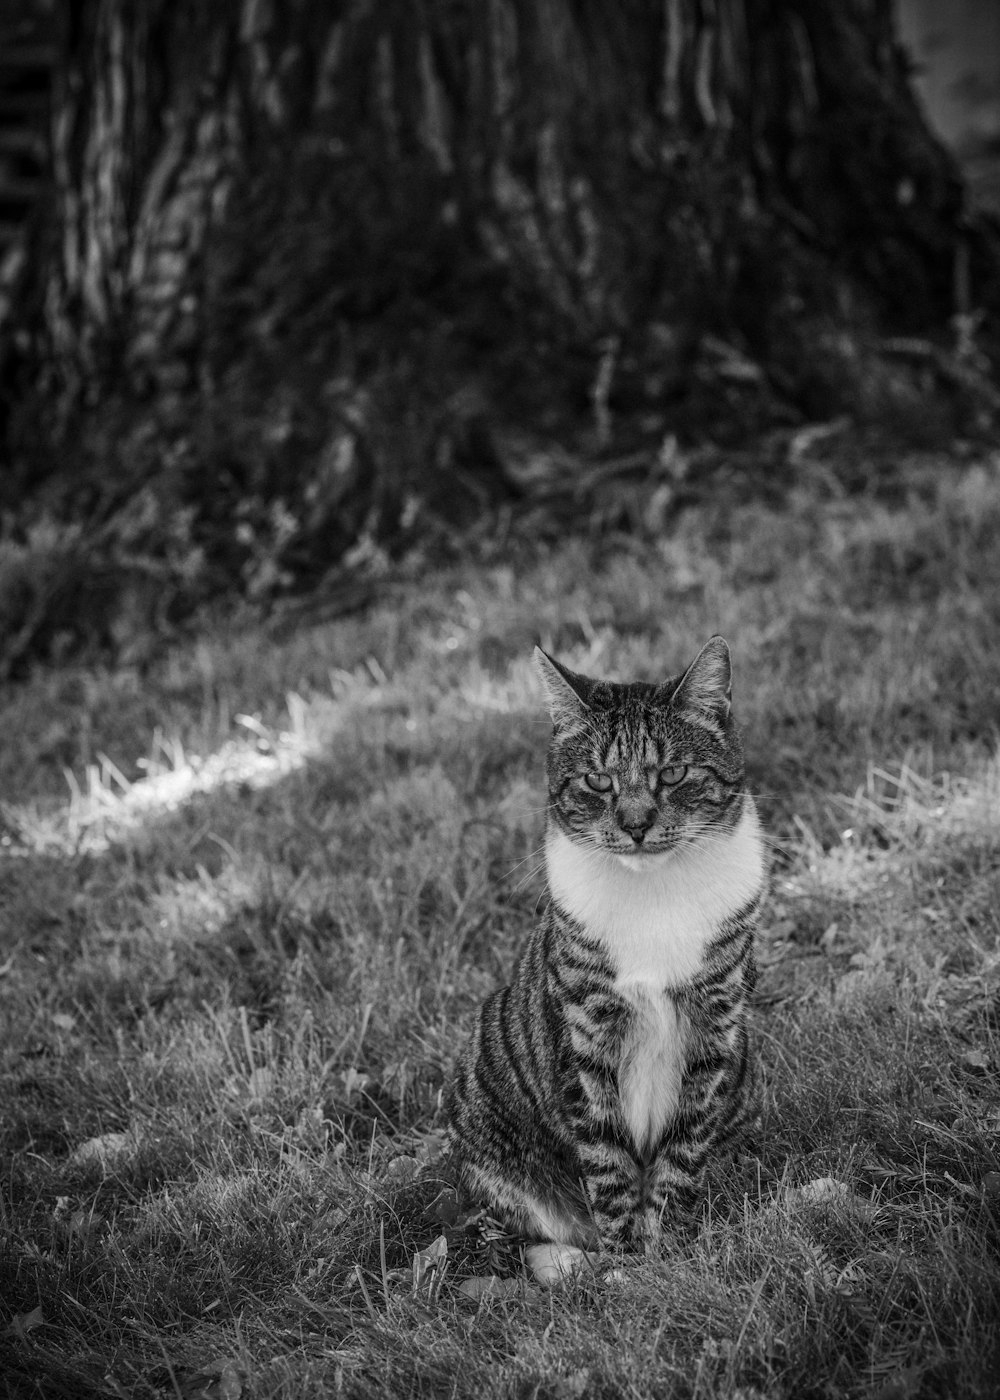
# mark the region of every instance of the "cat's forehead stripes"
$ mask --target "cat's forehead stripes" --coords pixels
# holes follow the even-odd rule
[[[637,729],[623,729],[614,735],[604,751],[603,768],[616,775],[630,785],[637,786],[650,782],[650,774],[656,772],[661,764],[661,747],[645,728]]]

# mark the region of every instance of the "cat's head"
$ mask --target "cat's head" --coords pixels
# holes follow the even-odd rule
[[[616,683],[591,679],[570,670],[536,647],[535,660],[544,685],[554,726],[547,762],[551,818],[572,840],[625,857],[643,859],[717,837],[732,827],[741,815],[745,773],[742,746],[731,712],[731,669],[729,648],[723,637],[713,636],[683,674],[659,683]]]

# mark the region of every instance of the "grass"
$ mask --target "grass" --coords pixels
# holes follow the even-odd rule
[[[360,617],[306,628],[277,641],[252,627],[166,648],[148,671],[48,669],[0,695],[0,1018],[0,1374],[9,1395],[192,1396],[693,1397],[995,1397],[1000,1373],[1000,770],[996,760],[1000,655],[1000,459],[975,461],[910,460],[869,496],[844,498],[826,476],[804,481],[783,507],[698,507],[655,546],[616,537],[439,573]],[[473,1228],[411,1170],[433,1149],[442,1089],[478,999],[506,973],[544,894],[538,864],[547,720],[528,663],[535,637],[577,669],[628,677],[676,670],[713,630],[730,637],[754,789],[775,845],[774,884],[762,931],[758,1027],[768,1086],[765,1126],[753,1153],[717,1179],[698,1229],[667,1237],[661,1255],[549,1291],[526,1281],[512,1249]],[[448,1260],[413,1285],[412,1256],[443,1233]],[[495,1272],[513,1280],[492,1298],[465,1298],[462,1281]]]

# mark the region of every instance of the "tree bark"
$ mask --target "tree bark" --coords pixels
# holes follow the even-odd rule
[[[953,311],[954,261],[963,237],[963,193],[955,162],[927,129],[910,85],[908,63],[895,31],[894,6],[882,0],[849,0],[836,4],[811,4],[806,0],[754,0],[751,63],[760,78],[762,100],[754,104],[755,156],[762,196],[784,200],[811,241],[833,267],[863,279],[889,317],[916,325],[945,320]]]
[[[216,0],[74,0],[63,9],[52,138],[53,198],[46,239],[34,248],[32,289],[17,320],[20,373],[14,435],[24,444],[31,412],[62,433],[110,393],[192,393],[218,383],[235,357],[285,318],[337,320],[348,376],[385,357],[387,328],[405,305],[432,336],[479,300],[494,298],[471,337],[503,334],[550,355],[543,373],[575,375],[573,393],[590,395],[599,438],[607,436],[609,384],[623,385],[631,355],[641,379],[651,362],[671,393],[693,372],[693,348],[705,334],[732,336],[766,355],[759,328],[789,318],[809,295],[842,306],[845,287],[889,327],[908,330],[943,324],[955,310],[955,270],[966,246],[961,189],[953,164],[923,124],[893,32],[893,0],[446,0]],[[965,260],[964,301],[997,294],[995,259]],[[358,349],[357,326],[368,326],[368,350]]]
[[[102,387],[106,376],[169,359],[170,339],[185,345],[192,339],[192,306],[186,295],[212,224],[222,213],[236,158],[233,75],[239,13],[236,4],[169,3],[165,0],[75,0],[66,10],[56,89],[52,144],[55,246],[46,271],[44,292],[45,324],[49,346],[71,396]]]

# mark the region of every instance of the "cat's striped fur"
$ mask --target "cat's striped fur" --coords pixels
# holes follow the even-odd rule
[[[573,1245],[642,1244],[656,1235],[673,1207],[693,1199],[708,1164],[726,1150],[755,1110],[756,1077],[746,1029],[746,1002],[755,980],[753,937],[764,880],[763,844],[753,801],[745,787],[742,748],[730,711],[730,667],[728,645],[719,637],[712,638],[683,676],[659,685],[592,682],[536,652],[554,723],[548,762],[550,809],[546,851],[550,903],[517,963],[512,982],[486,999],[457,1070],[447,1106],[451,1146],[467,1187],[523,1234]]]

